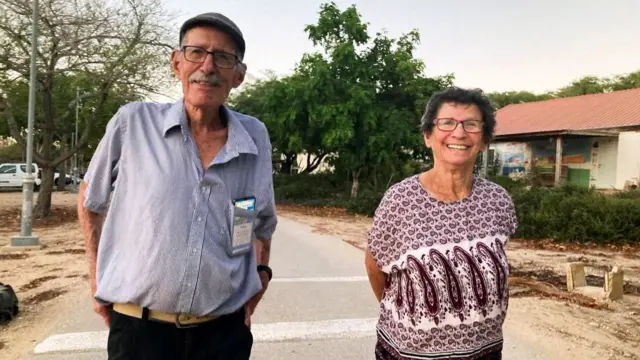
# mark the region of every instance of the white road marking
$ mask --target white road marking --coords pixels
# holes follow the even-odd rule
[[[278,278],[276,277],[271,280],[271,282],[307,282],[305,283],[314,282],[361,282],[368,281],[368,276],[351,276],[349,277],[298,277]]]
[[[316,340],[336,338],[359,338],[375,336],[376,318],[366,318],[364,319],[342,319],[305,322],[288,322],[257,324],[252,324],[252,331],[255,342],[275,342],[299,340]],[[108,331],[95,331],[52,335],[34,347],[34,353],[38,354],[80,351],[102,351],[106,350]]]

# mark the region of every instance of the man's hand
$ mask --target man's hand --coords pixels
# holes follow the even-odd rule
[[[259,274],[262,284],[262,289],[247,302],[244,307],[245,315],[245,325],[251,329],[251,317],[253,314],[257,305],[261,299],[265,292],[268,286],[269,281],[268,276],[265,272],[261,271]]]
[[[111,310],[110,306],[103,305],[98,302],[94,299],[93,300],[93,306],[94,312],[95,312],[102,317],[105,324],[108,329],[110,327],[109,320],[109,313]]]

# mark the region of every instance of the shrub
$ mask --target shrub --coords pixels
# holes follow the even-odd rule
[[[278,174],[274,176],[274,188],[275,198],[277,203],[294,203],[302,205],[315,206],[329,206],[340,202],[344,197],[345,189],[345,185],[337,179],[335,175],[331,174],[319,173],[321,174]]]
[[[640,200],[640,189],[635,189],[637,190],[632,190],[620,192],[613,195],[612,196],[616,198],[625,199],[631,199]]]
[[[520,189],[511,193],[515,205],[518,218],[518,228],[516,236],[531,239],[542,239],[549,238],[561,241],[608,243],[640,243],[640,202],[636,199],[623,198],[603,195],[596,191],[585,187],[568,185],[556,188],[534,188],[530,190]]]
[[[365,189],[359,193],[356,199],[348,200],[346,203],[346,209],[348,213],[355,214],[360,214],[372,217],[381,200],[384,195],[384,192],[376,192],[371,189]]]
[[[525,184],[521,182],[516,181],[507,176],[490,176],[488,180],[489,180],[499,185],[509,192],[525,187]]]

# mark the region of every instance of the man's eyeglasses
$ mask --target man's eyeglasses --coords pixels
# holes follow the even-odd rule
[[[470,120],[458,121],[453,119],[447,118],[434,119],[436,120],[434,122],[439,130],[447,132],[451,132],[455,130],[459,124],[462,124],[463,129],[468,133],[478,133],[482,131],[483,127],[483,122],[479,120]]]
[[[221,68],[230,69],[237,65],[239,63],[239,59],[236,55],[229,53],[221,51],[208,51],[202,48],[195,46],[182,46],[181,50],[183,53],[186,60],[190,62],[199,63],[203,63],[209,54],[213,56],[214,65]]]

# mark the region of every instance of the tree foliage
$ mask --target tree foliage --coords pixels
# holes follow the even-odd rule
[[[611,78],[601,78],[594,76],[586,76],[576,80],[570,84],[561,88],[556,91],[540,94],[535,94],[531,92],[525,91],[494,92],[488,94],[496,107],[501,108],[508,105],[522,103],[577,96],[640,88],[640,70],[622,75],[617,75]]]
[[[84,0],[73,1],[57,0],[40,0],[37,58],[36,113],[34,132],[34,160],[42,169],[42,184],[33,215],[41,217],[50,214],[53,169],[95,140],[92,136],[93,129],[113,113],[113,106],[121,102],[123,96],[127,99],[154,92],[169,81],[167,59],[169,55],[172,17],[162,8],[160,0],[138,0],[116,1]],[[0,109],[10,134],[22,147],[26,147],[25,130],[28,96],[29,66],[30,62],[32,2],[28,0],[0,0],[0,87]],[[75,147],[66,146],[75,122],[75,91],[77,86],[82,90],[82,133]],[[120,94],[116,102],[110,102],[110,96]]]
[[[425,77],[423,62],[415,58],[413,53],[419,41],[419,33],[414,30],[395,39],[378,32],[373,38],[354,5],[341,11],[334,2],[321,5],[318,22],[305,27],[310,40],[320,51],[303,55],[292,75],[278,79],[272,78],[257,82],[233,98],[232,103],[237,110],[255,115],[267,123],[276,152],[276,160],[286,164],[303,152],[308,154],[306,170],[313,170],[324,157],[339,172],[352,179],[352,197],[357,196],[360,180],[365,177],[375,184],[382,173],[385,178],[402,172],[404,164],[412,159],[423,159],[427,153],[418,130],[420,116],[428,99],[433,92],[452,84],[452,75],[436,78]],[[281,170],[288,172],[291,168],[285,165]]]

